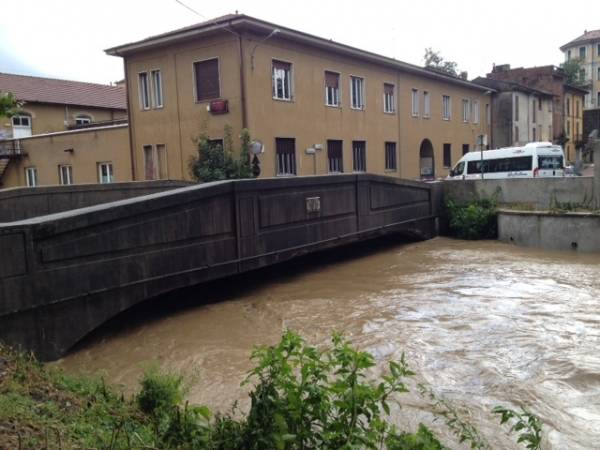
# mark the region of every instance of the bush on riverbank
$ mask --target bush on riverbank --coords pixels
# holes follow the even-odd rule
[[[255,366],[245,382],[253,385],[250,410],[240,419],[227,415],[212,415],[208,408],[183,403],[182,377],[153,370],[141,379],[141,390],[133,399],[127,400],[105,385],[101,379],[69,376],[57,370],[44,367],[33,358],[0,346],[0,448],[21,449],[37,448],[170,449],[249,450],[294,449],[349,449],[440,450],[444,447],[428,428],[421,424],[414,433],[399,430],[385,420],[398,395],[408,390],[403,380],[412,374],[404,360],[389,363],[389,372],[376,383],[368,380],[365,372],[376,364],[371,354],[356,350],[340,336],[333,336],[332,347],[323,351],[308,345],[296,334],[287,331],[277,346],[257,348],[252,355]],[[503,423],[509,420],[529,449],[539,449],[541,423],[533,415],[500,408],[496,413],[501,415]],[[461,442],[466,441],[473,448],[487,448],[474,428],[464,423],[446,402],[436,399],[435,405]]]
[[[449,227],[452,233],[457,237],[461,239],[477,240],[478,239],[493,239],[497,238],[497,201],[495,196],[485,199],[479,199],[466,203],[460,204],[450,198],[446,202],[446,206],[449,222]]]

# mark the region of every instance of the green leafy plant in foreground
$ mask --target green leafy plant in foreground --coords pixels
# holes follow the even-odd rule
[[[493,409],[493,413],[501,415],[501,425],[509,422],[513,423],[510,429],[510,432],[519,432],[518,443],[523,443],[528,450],[537,450],[541,449],[542,435],[541,436],[542,424],[539,418],[524,408],[519,412],[501,406],[497,406]]]
[[[371,354],[353,348],[341,335],[333,335],[330,348],[319,348],[309,345],[297,334],[287,330],[278,344],[256,348],[251,355],[255,365],[244,382],[250,389],[250,407],[248,411],[233,410],[228,414],[213,415],[208,408],[184,403],[184,382],[181,376],[153,369],[143,375],[140,392],[131,399],[126,399],[107,386],[100,378],[74,377],[40,364],[29,356],[8,350],[0,345],[0,448],[80,448],[125,449],[251,450],[381,449],[394,450],[440,450],[445,448],[435,435],[422,423],[415,432],[400,430],[387,421],[392,405],[399,406],[399,395],[408,391],[405,380],[413,374],[403,357],[397,362],[389,362],[387,373],[377,380],[367,375],[376,362]],[[459,439],[477,449],[488,448],[472,425],[465,421],[451,404],[422,387],[434,401],[434,413],[445,418],[446,423]],[[536,416],[524,410],[520,413],[497,407],[494,412],[502,415],[502,423],[513,422],[511,430],[519,433],[518,442],[526,445],[529,450],[540,449],[542,424]]]

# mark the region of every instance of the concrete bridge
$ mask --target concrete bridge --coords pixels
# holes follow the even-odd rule
[[[84,336],[112,317],[142,301],[173,290],[271,265],[303,254],[392,233],[408,233],[425,239],[436,236],[442,196],[441,186],[366,174],[228,181],[189,186],[132,198],[0,224],[0,340],[34,352],[43,360],[59,358]]]

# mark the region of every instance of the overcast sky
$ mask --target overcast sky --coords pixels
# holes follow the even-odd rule
[[[0,71],[94,82],[107,83],[123,78],[122,59],[103,54],[104,49],[236,11],[285,26],[408,62],[421,65],[425,47],[431,47],[447,59],[456,61],[461,70],[467,70],[471,79],[489,72],[493,64],[510,63],[513,67],[555,64],[562,62],[562,55],[558,47],[582,34],[585,29],[600,29],[600,8],[597,0],[572,0],[554,6],[550,0],[501,0],[493,2],[482,0],[349,1],[304,0],[298,1],[180,0],[202,16],[197,15],[174,0],[108,0],[92,1],[50,0],[3,1],[0,31]]]

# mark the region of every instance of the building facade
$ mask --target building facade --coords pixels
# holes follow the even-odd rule
[[[600,30],[586,31],[580,36],[559,48],[564,53],[565,61],[577,59],[581,62],[581,68],[580,79],[589,91],[585,98],[584,109],[600,108]]]
[[[497,148],[523,145],[529,142],[544,141],[553,141],[554,137],[553,128],[553,97],[551,93],[537,89],[530,88],[513,82],[496,80],[480,77],[472,81],[487,86],[496,90],[492,96],[492,127],[490,138],[492,148]]]
[[[132,181],[128,125],[120,124],[71,130],[0,141],[0,188],[27,186],[87,184]]]
[[[12,74],[0,73],[0,92],[11,92],[23,104],[18,114],[10,118],[0,117],[0,139],[4,139],[28,137],[33,135],[64,131],[86,125],[127,119],[126,100],[126,94],[123,87],[37,77]]]
[[[189,160],[197,153],[195,139],[201,132],[213,139],[224,139],[226,127],[231,127],[234,138],[246,127],[254,140],[263,142],[264,151],[259,157],[263,176],[311,175],[344,172],[368,172],[411,178],[444,176],[465,151],[473,149],[479,135],[488,135],[490,115],[490,89],[476,84],[242,15],[230,15],[197,25],[106,50],[110,54],[124,57],[125,62],[134,171],[136,180],[157,178],[190,179]]]
[[[486,75],[488,79],[517,83],[552,95],[553,100],[552,113],[552,124],[553,142],[564,146],[566,160],[573,162],[576,158],[576,151],[582,148],[583,144],[582,135],[583,113],[584,98],[588,91],[568,84],[563,70],[554,66],[545,66],[529,68],[517,68],[511,69],[509,65],[496,65],[490,73]]]

